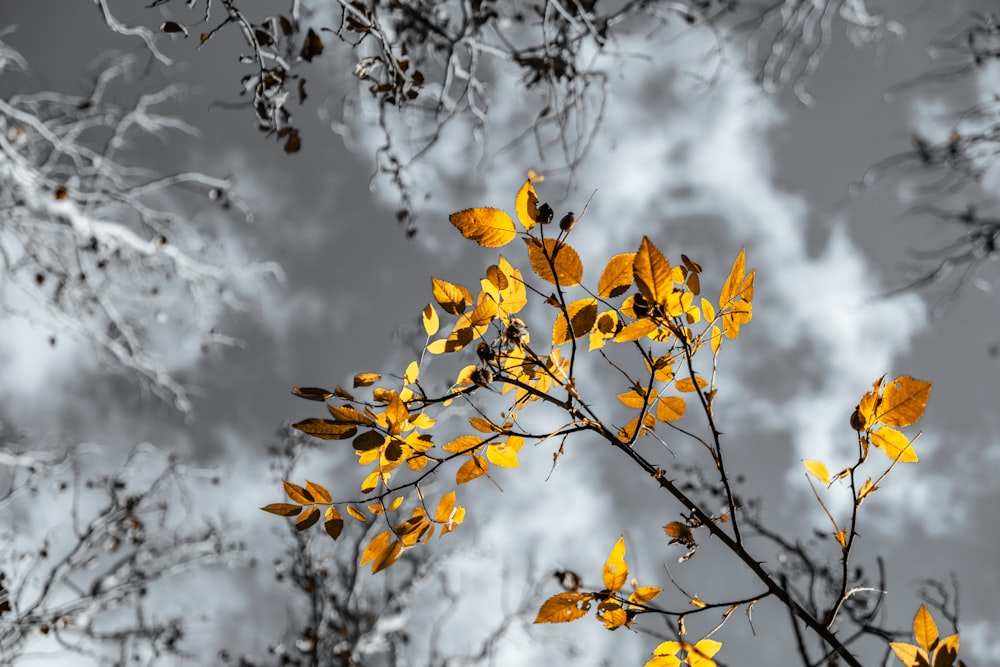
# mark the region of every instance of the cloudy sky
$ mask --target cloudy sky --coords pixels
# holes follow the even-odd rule
[[[730,466],[747,471],[747,494],[762,496],[770,523],[806,535],[824,520],[804,480],[799,458],[819,459],[840,470],[853,452],[848,416],[861,396],[880,375],[911,375],[935,383],[919,442],[920,464],[900,465],[864,506],[859,559],[870,566],[880,553],[888,565],[892,624],[905,628],[918,604],[914,591],[920,579],[957,573],[961,589],[962,653],[969,664],[1000,664],[995,618],[1000,618],[1000,522],[994,472],[1000,470],[999,363],[989,350],[1000,341],[996,267],[988,265],[954,297],[943,289],[879,298],[908,281],[909,250],[933,248],[947,238],[931,221],[909,212],[924,183],[916,169],[891,170],[858,194],[852,188],[872,165],[908,149],[913,132],[947,133],[952,113],[995,91],[1000,70],[990,69],[959,83],[929,84],[887,96],[889,89],[934,67],[927,45],[965,12],[988,3],[884,2],[878,8],[901,23],[900,33],[859,49],[840,30],[808,86],[810,107],[788,90],[765,96],[743,63],[742,44],[724,44],[725,63],[709,86],[718,48],[707,31],[668,41],[624,43],[621,51],[647,54],[612,70],[608,116],[589,156],[570,184],[556,172],[538,190],[558,211],[579,210],[596,189],[592,204],[571,239],[586,265],[585,281],[595,281],[609,254],[633,251],[646,234],[674,260],[683,252],[703,264],[709,291],[717,290],[740,246],[757,272],[755,320],[721,356],[717,415],[730,447]],[[0,323],[0,403],[4,419],[40,437],[98,443],[112,453],[143,441],[226,471],[225,493],[213,497],[216,509],[240,524],[261,552],[273,547],[276,523],[255,508],[280,499],[264,456],[282,422],[318,415],[314,405],[289,396],[289,387],[347,385],[356,371],[400,372],[412,357],[419,310],[430,300],[430,276],[472,284],[496,255],[460,238],[447,221],[448,212],[488,204],[509,210],[526,171],[554,169],[529,145],[501,152],[531,98],[501,78],[490,114],[490,134],[478,138],[459,125],[415,174],[430,196],[420,203],[419,234],[409,241],[394,221],[395,193],[380,179],[369,185],[377,137],[368,128],[353,126],[349,146],[329,125],[340,116],[346,77],[336,60],[318,61],[309,74],[312,96],[297,116],[306,139],[302,152],[288,157],[254,130],[248,112],[209,108],[212,102],[234,100],[240,69],[227,59],[240,47],[234,40],[197,50],[180,39],[162,46],[177,62],[167,76],[191,87],[176,112],[201,131],[197,138],[145,148],[135,159],[158,169],[192,168],[232,177],[253,216],[252,223],[208,211],[231,260],[274,260],[284,268],[284,280],[258,285],[247,310],[219,322],[243,344],[202,358],[181,339],[166,339],[161,352],[178,377],[193,388],[194,416],[189,419],[98,369],[86,345],[47,346],[47,331],[6,317]],[[522,453],[523,469],[500,476],[503,494],[485,482],[463,490],[469,525],[454,543],[482,551],[454,573],[473,613],[463,632],[496,623],[523,582],[560,567],[573,569],[595,583],[610,546],[624,533],[641,583],[665,584],[662,562],[705,598],[729,571],[725,559],[706,554],[679,568],[659,528],[678,513],[614,458],[584,442],[571,446],[550,482],[551,444]],[[62,2],[5,7],[0,22],[18,27],[3,39],[26,55],[34,72],[2,90],[39,89],[78,92],[89,61],[105,49],[139,50],[137,42],[109,34],[91,3]],[[500,649],[500,664],[543,662],[573,646],[640,665],[657,642],[640,634],[598,632],[590,620],[514,638]],[[733,664],[750,655],[779,659],[782,650],[731,622],[735,651],[718,657]],[[349,456],[317,456],[307,476],[355,491]],[[233,633],[232,608],[220,601],[217,623]],[[129,18],[155,26],[161,19],[138,12]],[[998,186],[995,170],[986,174],[984,191]],[[774,607],[762,626],[785,621]],[[525,260],[514,246],[504,254],[516,263]],[[833,487],[830,507],[844,508]]]

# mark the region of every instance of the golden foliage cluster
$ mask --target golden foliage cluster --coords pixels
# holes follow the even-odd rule
[[[604,264],[594,288],[589,287],[580,255],[568,241],[572,232],[587,225],[583,215],[565,214],[557,226],[551,206],[540,203],[534,186],[542,179],[531,173],[516,195],[514,217],[497,208],[472,208],[452,214],[449,220],[463,236],[486,248],[501,248],[522,237],[530,278],[501,254],[472,288],[436,276],[430,281],[433,300],[420,310],[426,338],[423,351],[401,374],[359,373],[350,388],[296,387],[292,392],[304,399],[326,403],[327,416],[306,418],[293,427],[316,438],[348,441],[365,473],[359,486],[361,496],[338,501],[320,484],[283,482],[289,501],[265,506],[265,512],[295,518],[295,527],[304,531],[323,519],[324,530],[336,541],[345,526],[342,511],[357,522],[381,521],[387,526],[364,547],[359,563],[377,572],[391,566],[407,550],[455,530],[466,518],[454,489],[443,490],[435,505],[426,498],[423,482],[446,467],[453,467],[456,487],[484,477],[496,482],[497,469],[517,469],[525,442],[563,441],[572,433],[591,432],[622,451],[634,452],[637,441],[663,424],[672,426],[696,406],[706,415],[714,444],[691,435],[709,451],[720,471],[724,471],[718,430],[713,421],[715,366],[724,340],[736,338],[753,317],[754,271],[747,269],[745,249],[738,252],[716,300],[702,293],[702,267],[684,254],[673,264],[649,237],[643,237],[635,251],[615,254]],[[932,385],[903,375],[887,383],[883,376],[861,400],[850,421],[858,436],[858,461],[832,477],[822,461],[803,461],[808,473],[827,486],[846,479],[855,500],[855,513],[844,529],[828,512],[846,559],[855,535],[856,510],[897,462],[917,461],[911,440],[898,431],[921,418]],[[585,593],[575,572],[570,586],[541,605],[535,623],[559,623],[578,620],[595,607],[596,618],[610,630],[631,626],[640,614],[662,612],[649,604],[663,591],[633,581],[631,593],[622,591],[628,579],[624,539],[618,540],[603,567],[603,589]],[[601,355],[625,380],[616,396],[629,415],[620,426],[600,418],[577,384],[573,366],[584,351]],[[711,667],[722,644],[706,636],[693,643],[684,642],[684,611],[678,620],[677,640],[660,643],[646,667]],[[719,524],[734,521],[735,549],[742,549],[731,491],[729,508],[720,517],[694,509],[684,519],[663,526],[669,541],[689,549],[682,561],[693,556],[697,545],[693,531],[704,526],[723,539]],[[469,356],[447,390],[432,396],[421,382],[421,370],[437,355]],[[561,409],[569,418],[562,426],[535,434],[519,418],[520,413],[536,401]],[[473,411],[464,431],[441,438],[437,429],[439,414],[457,402]],[[882,449],[892,461],[880,478],[855,485],[855,471],[866,461],[870,445]],[[920,657],[950,651],[951,641],[931,639],[925,630],[913,652],[894,643],[892,648],[911,666]],[[551,325],[531,327],[520,317],[531,298],[551,308]],[[627,371],[607,357],[613,347],[638,352],[644,372]],[[722,619],[752,600],[710,605],[695,596],[686,597],[692,613],[728,605]],[[473,400],[477,391],[506,404],[495,415]],[[691,360],[705,350],[714,371],[704,378]],[[661,468],[646,467],[655,479],[668,486]],[[565,451],[561,444],[553,457],[553,470]],[[416,502],[404,500],[413,490]]]

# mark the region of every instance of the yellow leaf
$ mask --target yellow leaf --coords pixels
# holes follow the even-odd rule
[[[546,623],[560,623],[573,621],[585,616],[589,609],[589,601],[593,598],[589,594],[570,592],[564,592],[551,597],[541,607],[534,621],[535,624]]]
[[[696,377],[697,385],[689,378],[681,378],[675,381],[675,386],[678,391],[688,393],[693,392],[706,386],[707,382],[701,377]]]
[[[490,445],[487,449],[486,455],[488,460],[496,466],[509,468],[515,468],[519,467],[518,452],[523,445],[524,439],[519,436],[511,436],[507,441],[494,445]]]
[[[925,651],[917,646],[910,644],[899,642],[891,642],[890,646],[898,658],[908,667],[930,667],[929,657]]]
[[[361,522],[367,522],[367,518],[360,511],[356,509],[352,506],[348,504],[349,505],[345,505],[345,509],[350,516],[355,519]]]
[[[368,493],[374,490],[377,486],[380,479],[380,473],[377,469],[370,472],[363,481],[360,487],[362,493]]]
[[[535,273],[545,281],[565,287],[577,285],[582,281],[583,267],[582,262],[577,252],[571,246],[553,239],[540,240],[532,238],[524,238],[528,250],[529,260]]]
[[[305,433],[321,439],[335,440],[351,438],[357,433],[357,427],[352,424],[337,423],[331,420],[314,418],[308,418],[292,425],[293,427]]]
[[[435,521],[442,523],[449,521],[456,504],[456,495],[455,491],[452,491],[441,498],[436,509],[435,516]]]
[[[620,537],[613,548],[603,568],[603,577],[605,588],[612,592],[617,592],[626,583],[628,572],[627,564],[624,558],[626,548],[623,537]]]
[[[325,487],[307,480],[306,481],[306,489],[315,500],[317,502],[324,504],[331,504],[331,496],[329,492]]]
[[[273,503],[260,508],[264,511],[281,516],[296,516],[301,512],[303,508],[301,505],[285,503]]]
[[[485,458],[474,454],[471,459],[465,462],[458,470],[456,474],[456,481],[459,485],[464,484],[477,478],[485,474],[488,468],[488,464]]]
[[[614,336],[614,343],[620,343],[638,340],[658,330],[658,326],[652,321],[648,319],[640,319],[625,326]]]
[[[597,613],[598,619],[604,622],[606,629],[613,630],[624,625],[628,625],[628,615],[618,602],[612,599],[607,599],[600,602]]]
[[[808,472],[815,476],[818,479],[825,485],[830,485],[830,477],[827,467],[821,462],[810,460],[801,460]]]
[[[519,221],[526,231],[530,231],[536,224],[538,217],[538,212],[537,208],[538,198],[533,186],[532,179],[528,178],[517,193],[515,200],[515,210]]]
[[[636,589],[630,596],[628,602],[635,604],[644,604],[654,599],[662,592],[661,588],[653,586],[644,586]]]
[[[672,654],[666,655],[656,655],[643,666],[645,667],[678,667],[682,664],[679,658]]]
[[[716,663],[711,658],[721,649],[722,643],[709,639],[703,639],[693,646],[688,648],[687,663],[692,667],[715,667]]]
[[[295,519],[295,528],[300,531],[306,530],[316,523],[320,517],[320,510],[314,506],[310,506],[301,514]]]
[[[881,448],[890,459],[902,462],[914,462],[918,461],[918,457],[909,440],[904,434],[892,428],[884,427],[871,433],[870,441],[873,445]]]
[[[721,344],[722,339],[722,335],[721,331],[718,326],[713,325],[711,328],[711,337],[710,341],[713,352],[713,354],[718,354]]]
[[[376,559],[388,549],[392,538],[392,534],[390,530],[385,530],[371,540],[364,550],[359,563],[362,566]]]
[[[463,286],[451,283],[450,282],[432,277],[432,285],[433,295],[435,299],[447,313],[454,315],[461,315],[472,304],[473,300],[471,292]]]
[[[733,265],[730,273],[723,287],[720,295],[719,304],[721,309],[725,309],[738,295],[738,291],[743,284],[745,271],[745,248],[742,248]]]
[[[598,285],[598,295],[603,298],[614,298],[626,292],[633,282],[633,265],[635,253],[626,253],[613,256],[608,262],[601,275]]]
[[[327,406],[330,413],[339,424],[371,425],[375,422],[365,414],[350,406]]]
[[[455,351],[449,348],[448,342],[449,343],[448,339],[440,339],[431,342],[426,347],[427,351],[432,354],[441,354],[447,352]]]
[[[690,604],[695,607],[699,608],[703,608],[707,606],[705,602],[701,600],[697,595],[690,600]]]
[[[864,499],[879,488],[873,484],[871,478],[868,478],[859,489],[856,502],[859,507]]]
[[[648,238],[644,236],[638,251],[634,256],[633,271],[636,284],[641,294],[649,304],[666,304],[667,296],[674,291],[673,274],[669,263],[663,254]]]
[[[644,386],[616,395],[622,404],[629,408],[636,409],[642,408],[656,400],[657,396],[657,392],[654,388],[648,395]]]
[[[556,318],[553,329],[552,342],[554,346],[582,337],[591,331],[597,319],[597,300],[593,298],[584,298],[568,304],[567,309],[570,319],[570,325],[568,328],[565,316],[561,311]]]
[[[669,422],[679,420],[684,416],[686,409],[685,401],[681,397],[673,396],[666,396],[660,398],[657,408],[657,417],[664,422]]]
[[[517,233],[512,218],[505,212],[496,208],[486,207],[463,210],[452,214],[449,218],[450,222],[468,239],[476,241],[480,246],[492,248],[504,246],[514,239]]]
[[[500,290],[504,310],[508,316],[518,313],[527,303],[527,296],[526,289],[522,275],[519,269],[515,268],[501,255],[498,264],[500,271],[508,277],[506,289]]]
[[[422,322],[425,330],[428,336],[432,336],[436,334],[439,328],[440,322],[436,310],[430,302],[422,311]]]
[[[883,393],[881,402],[874,420],[888,426],[905,427],[913,424],[921,418],[926,406],[933,383],[918,380],[908,376],[901,376],[888,383]]]
[[[712,322],[715,318],[715,310],[712,304],[708,299],[702,298],[701,301],[701,307],[704,317],[707,322]]]
[[[381,379],[381,374],[375,373],[361,373],[354,376],[353,385],[355,388],[365,386],[369,386]]]
[[[343,529],[344,521],[342,516],[335,506],[329,506],[325,513],[324,529],[330,536],[334,540],[338,539]]]
[[[469,435],[465,435],[457,438],[444,445],[442,449],[450,453],[462,454],[472,452],[483,443],[483,439],[477,436]]]
[[[282,480],[282,483],[288,497],[295,502],[301,505],[308,505],[315,502],[310,492],[302,487],[292,483]]]
[[[921,604],[915,616],[913,623],[913,631],[914,637],[919,645],[926,651],[930,651],[932,647],[938,638],[938,630],[935,622],[923,604]]]

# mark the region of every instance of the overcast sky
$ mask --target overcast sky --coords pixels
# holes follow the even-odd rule
[[[925,3],[919,10],[902,1],[877,4],[905,26],[905,34],[859,51],[840,32],[807,88],[816,103],[808,109],[790,92],[762,95],[733,45],[715,84],[706,88],[696,75],[711,69],[711,35],[699,33],[665,44],[634,41],[621,50],[650,54],[615,72],[605,126],[572,186],[553,176],[538,188],[557,211],[578,210],[598,190],[572,240],[593,283],[609,254],[633,251],[646,234],[674,260],[683,252],[702,264],[710,291],[716,291],[741,245],[757,275],[754,321],[721,355],[717,415],[731,449],[730,466],[748,471],[748,494],[763,496],[769,520],[805,533],[824,520],[806,485],[799,458],[820,459],[839,470],[853,451],[848,416],[860,397],[880,375],[911,375],[935,383],[918,442],[921,463],[899,466],[863,508],[859,559],[870,566],[881,553],[889,564],[889,607],[896,625],[906,627],[917,607],[916,582],[957,571],[961,588],[962,652],[967,664],[1000,665],[996,619],[1000,617],[1000,493],[993,477],[1000,468],[1000,377],[989,347],[1000,340],[996,267],[988,266],[956,297],[939,302],[940,291],[875,298],[905,283],[909,249],[934,247],[945,236],[908,212],[919,176],[899,170],[852,198],[850,189],[873,163],[908,149],[913,130],[946,132],[944,113],[996,91],[1000,69],[958,84],[921,86],[887,99],[886,90],[931,68],[926,44],[977,2]],[[256,131],[248,111],[208,110],[211,101],[235,99],[240,69],[226,59],[239,47],[225,41],[196,52],[192,41],[164,45],[179,61],[169,76],[192,86],[179,114],[202,131],[198,139],[152,148],[136,158],[162,170],[187,166],[234,177],[255,220],[225,220],[222,234],[229,256],[279,261],[287,279],[263,286],[252,308],[220,323],[245,345],[203,358],[188,352],[182,339],[163,346],[170,364],[184,381],[197,389],[193,422],[96,368],[83,345],[47,346],[45,331],[8,319],[0,320],[0,401],[8,418],[21,428],[71,441],[94,441],[116,452],[142,440],[228,470],[227,491],[214,500],[264,546],[279,520],[255,509],[281,496],[266,470],[265,450],[282,421],[320,415],[313,405],[290,396],[289,387],[347,385],[356,371],[400,372],[415,353],[409,347],[419,311],[430,299],[430,276],[471,284],[496,257],[459,237],[446,219],[451,211],[485,204],[513,211],[513,197],[529,168],[545,173],[547,166],[528,145],[480,165],[482,143],[454,132],[418,173],[433,196],[420,204],[419,235],[409,241],[394,221],[394,194],[382,180],[369,190],[375,135],[356,127],[354,153],[323,119],[339,116],[343,64],[319,60],[308,76],[316,88],[298,117],[306,141],[300,154],[288,157]],[[477,625],[484,628],[503,614],[501,590],[516,594],[521,581],[556,568],[572,568],[596,584],[607,551],[624,532],[641,583],[665,585],[661,562],[704,597],[726,577],[714,576],[726,560],[700,553],[686,573],[658,528],[678,513],[614,458],[581,441],[547,484],[552,445],[523,452],[523,469],[499,475],[504,493],[484,482],[461,490],[469,518],[455,544],[473,544],[491,554],[461,573]],[[91,2],[6,3],[0,23],[18,25],[6,39],[30,60],[36,78],[19,86],[79,92],[88,61],[105,49],[140,49],[136,42],[110,35]],[[642,664],[656,643],[640,634],[596,632],[593,619],[542,629],[535,636],[566,639],[624,664]],[[505,145],[523,99],[513,90],[498,95],[491,110],[487,152]],[[718,655],[725,662],[781,661],[777,649],[731,620],[735,651]],[[527,639],[502,647],[500,664],[541,664],[565,648]],[[357,485],[348,457],[319,458],[310,479]],[[992,170],[982,186],[995,192],[1000,171]],[[527,268],[517,246],[504,255]],[[148,26],[160,20],[138,12]],[[786,618],[771,607],[774,623]]]

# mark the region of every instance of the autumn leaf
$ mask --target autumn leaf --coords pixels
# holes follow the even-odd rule
[[[577,285],[581,282],[583,273],[583,265],[578,253],[566,243],[552,239],[541,240],[529,237],[524,239],[527,245],[529,258],[532,268],[539,277],[548,282],[565,287]]]
[[[573,592],[563,592],[549,598],[541,607],[534,621],[535,624],[546,623],[562,623],[576,620],[586,615],[589,610],[589,602],[593,597],[588,594]]]
[[[914,462],[918,461],[917,455],[909,439],[902,433],[892,428],[884,427],[871,433],[870,440],[873,445],[882,449],[889,458],[901,462]]]
[[[644,604],[651,601],[655,598],[662,592],[661,588],[653,586],[644,586],[636,589],[629,597],[629,603],[634,604]]]
[[[432,277],[432,287],[433,295],[435,299],[447,313],[454,315],[460,315],[473,303],[473,298],[471,292],[463,286],[451,283],[447,281]]]
[[[919,645],[926,651],[930,651],[932,647],[938,639],[938,630],[936,624],[924,605],[921,604],[914,618],[913,625],[913,635]]]
[[[538,211],[537,209],[538,197],[534,188],[531,178],[528,178],[517,193],[515,200],[515,210],[519,221],[526,231],[530,231],[535,225],[538,219]]]
[[[825,485],[830,485],[830,477],[827,467],[821,462],[810,460],[802,460],[803,464],[809,473],[813,475]]]
[[[320,511],[316,506],[312,506],[305,509],[306,510],[295,519],[295,528],[299,531],[303,531],[308,529],[318,521],[320,517]]]
[[[315,502],[310,492],[301,486],[282,480],[282,483],[288,497],[292,500],[301,505],[307,505]]]
[[[303,507],[297,504],[281,503],[273,503],[260,508],[264,511],[281,516],[296,516],[302,511]]]
[[[633,283],[633,264],[636,253],[626,253],[613,256],[608,262],[601,275],[598,284],[598,295],[603,298],[614,298],[626,292]]]
[[[308,480],[306,480],[306,491],[318,502],[322,504],[330,504],[331,500],[331,495],[328,490],[324,487]]]
[[[488,207],[468,209],[454,213],[449,218],[450,222],[468,239],[476,241],[480,246],[492,248],[504,246],[514,239],[517,233],[512,219],[507,213],[499,209]]]
[[[625,584],[628,573],[627,563],[624,559],[625,549],[624,537],[620,537],[613,548],[603,568],[603,578],[606,589],[612,592],[617,592]]]
[[[357,431],[356,425],[340,423],[325,419],[309,418],[291,425],[296,429],[305,433],[321,439],[335,440],[336,439],[345,439],[353,437]]]
[[[310,400],[322,402],[332,397],[334,394],[326,389],[315,387],[293,387],[292,393],[302,398]]]
[[[344,524],[343,517],[335,507],[331,505],[325,512],[324,520],[324,529],[333,540],[337,540],[343,530]]]
[[[421,314],[421,317],[424,328],[428,336],[432,336],[436,334],[440,326],[440,322],[437,313],[432,304],[428,303],[423,310]]]
[[[888,383],[883,392],[881,401],[876,411],[874,422],[880,422],[886,426],[905,427],[913,424],[921,418],[926,406],[933,383],[918,380],[908,376],[901,376]]]
[[[691,667],[715,667],[716,663],[712,659],[717,652],[721,649],[723,643],[708,639],[703,639],[695,644],[693,647],[689,647],[686,660]]]
[[[510,436],[507,441],[489,445],[486,454],[488,460],[493,464],[500,467],[511,468],[515,468],[519,467],[518,454],[524,443],[524,439],[519,436]]]
[[[908,667],[931,667],[929,656],[925,651],[917,646],[911,644],[899,642],[891,642],[890,646],[898,658]]]
[[[669,263],[663,254],[645,235],[633,260],[633,270],[635,282],[643,298],[650,304],[665,304],[668,296],[674,291],[674,278],[679,276],[673,272]]]
[[[459,485],[467,483],[485,474],[488,468],[488,464],[485,458],[474,454],[470,459],[463,464],[458,470],[456,474],[456,481]]]
[[[580,338],[590,332],[596,322],[598,302],[595,298],[584,298],[571,303],[566,307],[570,318],[570,326],[567,326],[567,321],[564,313],[560,312],[556,318],[553,329],[552,342],[554,346]]]
[[[681,397],[673,396],[665,396],[660,398],[657,408],[657,417],[664,422],[669,422],[679,420],[684,416],[686,408],[685,402]]]

